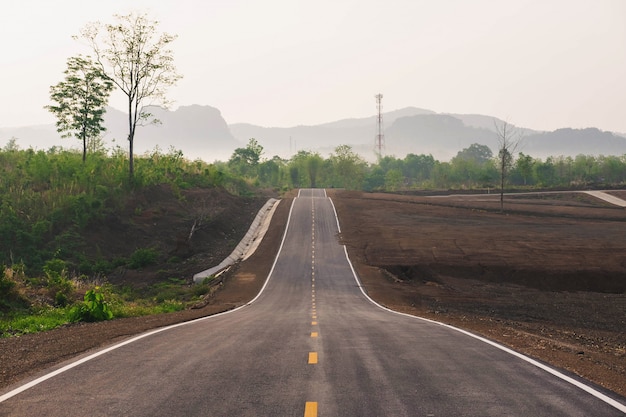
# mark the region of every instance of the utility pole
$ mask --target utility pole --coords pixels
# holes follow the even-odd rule
[[[378,94],[375,96],[377,104],[377,132],[375,140],[375,149],[379,157],[382,155],[385,145],[384,130],[383,126],[382,107],[382,102],[383,94]]]

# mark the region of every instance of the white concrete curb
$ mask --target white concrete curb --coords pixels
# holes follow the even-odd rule
[[[231,254],[218,265],[193,275],[193,279],[195,283],[201,283],[205,278],[219,273],[239,261],[248,257],[255,251],[267,230],[274,211],[280,200],[272,198],[271,197],[259,211],[246,234]]]
[[[602,191],[584,191],[584,193],[605,201],[611,204],[621,207],[626,207],[626,201],[622,199]]]

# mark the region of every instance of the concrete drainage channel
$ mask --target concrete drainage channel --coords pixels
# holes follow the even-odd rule
[[[255,251],[265,234],[268,228],[274,212],[280,200],[272,198],[271,197],[259,211],[246,234],[231,254],[218,265],[198,273],[193,276],[194,283],[202,283],[208,277],[213,276],[217,276],[222,272],[226,270],[237,262],[247,259]]]

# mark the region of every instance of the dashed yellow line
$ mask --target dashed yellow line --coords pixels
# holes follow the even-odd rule
[[[305,407],[304,417],[317,417],[317,402],[306,402]]]
[[[310,323],[314,326],[317,325],[317,319],[315,295],[315,218],[315,209],[313,205],[312,210],[312,228],[311,226],[312,238],[311,268],[312,296],[311,300],[312,302],[312,318],[314,320]],[[305,405],[304,417],[317,417],[317,412],[318,406],[317,402],[306,402]],[[308,360],[308,364],[318,364],[318,356],[317,352],[309,352]],[[318,338],[318,332],[311,332],[311,338]]]

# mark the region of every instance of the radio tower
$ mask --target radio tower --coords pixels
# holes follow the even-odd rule
[[[385,143],[383,123],[382,110],[382,102],[383,94],[378,94],[375,96],[377,104],[377,132],[375,140],[375,149],[378,155],[378,156],[382,156],[382,153],[384,149]]]

